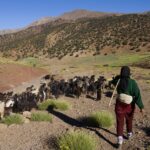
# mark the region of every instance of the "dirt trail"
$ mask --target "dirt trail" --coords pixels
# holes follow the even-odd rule
[[[34,79],[42,76],[47,73],[47,71],[43,69],[34,68],[21,65],[15,64],[0,64],[0,92],[7,91],[5,90],[13,89],[17,86],[21,85],[26,84],[25,82],[34,80]]]

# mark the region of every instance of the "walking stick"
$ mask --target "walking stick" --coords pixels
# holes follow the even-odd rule
[[[116,90],[120,81],[120,79],[119,79],[114,90],[111,98],[109,104],[109,108],[110,106],[112,101]]]

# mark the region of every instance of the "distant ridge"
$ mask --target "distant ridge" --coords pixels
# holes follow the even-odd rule
[[[12,33],[18,32],[18,31],[26,29],[26,28],[40,25],[48,23],[55,21],[59,19],[68,20],[76,20],[82,18],[93,18],[100,17],[113,16],[117,16],[122,14],[112,13],[100,12],[90,11],[82,9],[77,9],[79,10],[76,10],[69,12],[64,13],[64,14],[57,17],[53,17],[47,16],[49,17],[44,17],[34,22],[33,22],[27,26],[23,28],[19,29],[14,29],[10,30],[12,29],[4,30],[0,30],[0,35],[2,35]]]
[[[67,12],[57,17],[43,17],[43,18],[36,21],[30,24],[29,26],[35,26],[44,24],[52,22],[60,19],[64,20],[68,20],[69,21],[74,20],[74,21],[78,19],[85,18],[92,18],[103,17],[114,16],[118,16],[122,14],[112,13],[100,12],[90,11],[82,9],[77,9],[79,10],[70,11],[72,12]]]
[[[55,17],[44,17],[30,24],[29,26],[34,26],[44,24],[49,22],[54,21],[58,18]]]
[[[93,18],[102,17],[115,16],[126,15],[123,13],[115,13],[107,12],[91,11],[83,9],[76,9],[78,10],[74,10],[70,12],[66,12],[63,14],[59,16],[55,17],[47,16],[49,17],[44,17],[38,20],[33,22],[27,26],[23,28],[17,29],[10,29],[0,30],[0,35],[2,35],[12,33],[19,32],[17,31],[23,30],[31,26],[36,26],[48,23],[55,21],[59,19],[68,20],[75,20],[83,18]],[[150,11],[145,11],[147,12],[137,13],[130,13],[133,14],[150,14]]]
[[[109,13],[103,12],[99,12],[91,11],[80,9],[82,10],[78,9],[80,10],[75,10],[71,12],[65,13],[64,14],[60,16],[60,18],[68,20],[75,20],[81,18],[90,18],[103,17],[116,15],[116,16],[121,14]]]

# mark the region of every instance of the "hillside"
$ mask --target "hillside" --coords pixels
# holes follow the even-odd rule
[[[13,29],[15,30],[7,29],[5,30],[0,30],[0,35],[8,34],[17,32],[21,30],[23,29],[15,29],[17,30]]]
[[[14,33],[10,34],[0,35],[0,50],[1,54],[5,57],[12,57],[16,59],[22,58],[30,56],[35,57],[45,57],[52,58],[56,57],[60,59],[65,56],[68,55],[77,57],[82,54],[89,53],[94,55],[102,53],[107,54],[107,53],[130,52],[137,52],[150,51],[150,15],[149,13],[145,13],[141,14],[133,14],[104,16],[102,17],[88,17],[85,15],[82,17],[75,20],[70,20],[65,18],[73,15],[63,14],[64,18],[58,18],[46,23],[37,25],[33,25],[21,31]],[[74,15],[78,12],[75,12]]]

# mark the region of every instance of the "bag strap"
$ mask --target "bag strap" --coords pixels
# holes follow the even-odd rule
[[[120,81],[120,79],[119,79],[114,90],[111,98],[109,104],[109,108],[110,106],[112,101],[116,90]]]

